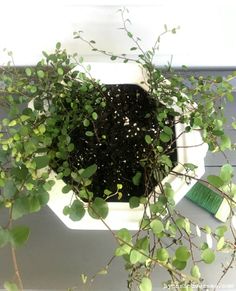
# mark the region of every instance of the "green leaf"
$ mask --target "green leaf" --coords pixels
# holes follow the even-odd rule
[[[204,228],[207,234],[211,234],[212,230],[211,229],[207,224]]]
[[[121,184],[117,184],[117,190],[121,190],[123,187],[123,185]]]
[[[14,283],[12,283],[8,281],[4,283],[4,288],[8,291],[19,291],[19,290],[16,284]]]
[[[190,257],[190,253],[189,249],[185,246],[181,246],[175,251],[175,255],[177,260],[182,262],[186,262],[189,258]]]
[[[23,165],[18,167],[13,167],[11,170],[11,174],[16,180],[20,181],[24,181],[26,176],[28,175],[28,169]]]
[[[17,121],[15,120],[13,120],[9,122],[8,126],[11,127],[15,126],[17,123]]]
[[[195,278],[200,279],[201,275],[199,268],[197,265],[194,265],[191,269],[191,275]]]
[[[88,127],[90,125],[90,121],[88,119],[84,119],[83,122],[84,127]]]
[[[174,28],[170,31],[174,34],[176,34],[176,28]]]
[[[71,185],[65,185],[62,189],[62,193],[66,194],[67,193],[72,190],[72,189]]]
[[[46,129],[45,125],[44,124],[40,124],[38,127],[38,129],[41,134],[45,133]]]
[[[113,193],[111,192],[113,191],[108,190],[110,189],[105,189],[104,192],[105,195],[108,196]]]
[[[25,142],[24,144],[24,148],[27,153],[29,154],[33,153],[36,149],[36,147],[34,143],[30,141],[29,142]]]
[[[228,230],[227,226],[225,225],[220,225],[222,226],[218,226],[215,231],[215,234],[220,237],[223,237],[225,232]]]
[[[150,135],[145,135],[145,140],[147,144],[151,144],[152,143],[152,139]]]
[[[132,38],[133,37],[132,33],[128,31],[127,33],[128,37]]]
[[[25,71],[26,74],[29,78],[32,74],[32,72],[30,68],[26,68]]]
[[[36,163],[36,169],[41,169],[47,167],[49,163],[49,157],[45,155],[46,156],[39,156],[34,158],[34,162]]]
[[[91,131],[86,131],[85,134],[86,136],[90,137],[94,136],[94,133]]]
[[[77,221],[81,220],[84,216],[85,215],[85,211],[84,206],[82,202],[78,200],[74,200],[71,207],[70,208],[69,212],[69,216],[72,221]]]
[[[37,73],[38,77],[40,78],[44,78],[45,75],[43,71],[42,70],[38,70]]]
[[[216,76],[215,82],[217,83],[221,83],[223,80],[222,76]]]
[[[224,181],[218,176],[214,175],[209,175],[207,178],[208,182],[217,188],[219,188],[223,186],[224,185]]]
[[[49,200],[49,193],[43,189],[38,193],[38,197],[37,197],[41,206],[43,206],[47,204]]]
[[[88,211],[89,214],[92,218],[97,219],[105,219],[107,216],[109,211],[107,202],[103,199],[97,196],[93,202],[89,204]]]
[[[132,236],[129,231],[130,230],[125,229],[127,228],[122,228],[124,229],[120,229],[116,234],[116,236],[119,240],[120,239],[122,240],[119,242],[123,243],[125,242],[130,243],[132,240]]]
[[[211,249],[207,248],[206,249],[202,251],[201,255],[201,259],[207,264],[211,264],[215,259],[215,255],[213,251]]]
[[[186,218],[179,218],[176,220],[176,224],[180,229],[184,229],[189,235],[191,231],[190,228],[190,223],[188,219]]]
[[[182,270],[186,267],[187,263],[184,261],[180,261],[176,259],[172,261],[172,263],[174,267],[178,270]]]
[[[155,213],[159,213],[163,211],[164,211],[165,207],[163,203],[164,202],[159,201],[155,203],[150,205],[150,209],[152,213],[157,214]]]
[[[197,166],[191,163],[185,163],[183,166],[187,169],[191,171],[194,171],[197,167]]]
[[[56,48],[58,51],[61,47],[61,44],[62,43],[58,42],[56,44]]]
[[[171,137],[172,136],[170,136],[164,132],[161,132],[160,135],[160,140],[165,143],[170,141]]]
[[[86,111],[90,114],[94,111],[93,107],[91,105],[87,104],[84,106],[84,107]]]
[[[139,171],[138,170],[134,176],[133,175],[132,181],[135,186],[139,186],[141,181],[142,173]]]
[[[108,274],[108,269],[107,268],[103,268],[95,274],[100,275],[104,275]]]
[[[28,240],[29,234],[30,233],[29,228],[25,226],[22,226],[18,225],[20,226],[15,226],[11,229],[10,229],[9,233],[10,237],[10,241],[13,246],[14,247],[18,247],[22,245]]]
[[[72,152],[73,151],[75,147],[73,143],[70,143],[67,148],[68,152]]]
[[[227,93],[229,94],[226,94],[227,99],[229,102],[233,102],[234,100],[234,95],[231,93]]]
[[[221,145],[220,146],[221,150],[223,151],[227,149],[231,149],[231,140],[229,136],[225,135],[224,135],[220,137],[221,141]]]
[[[129,206],[131,209],[139,207],[140,203],[140,198],[135,196],[132,196],[129,200]]]
[[[164,126],[163,130],[167,135],[171,137],[173,135],[173,131],[170,127],[166,126]]]
[[[236,121],[233,121],[235,122],[231,122],[233,123],[231,124],[234,130],[235,128],[236,130]]]
[[[14,182],[11,180],[7,180],[3,189],[3,196],[8,199],[13,198],[11,197],[15,197],[14,196],[17,191],[17,189]]]
[[[131,247],[125,244],[124,244],[120,246],[116,249],[115,254],[117,256],[122,256],[130,253],[131,249]]]
[[[140,223],[140,227],[143,231],[144,230],[150,229],[150,220],[146,218],[145,218],[141,220]]]
[[[225,183],[229,183],[231,180],[233,176],[234,169],[233,168],[230,164],[226,164],[222,166],[220,172],[220,177]]]
[[[46,191],[50,191],[55,184],[55,181],[53,180],[49,180],[46,182],[45,183],[43,186],[43,189]],[[63,177],[63,173],[59,173],[62,174],[61,179]],[[43,194],[45,193],[44,191]]]
[[[57,71],[58,75],[62,76],[64,73],[64,72],[62,68],[58,68]]]
[[[30,197],[28,198],[29,200],[29,209],[31,213],[39,211],[41,208],[40,202],[38,198],[39,197],[32,196],[34,197]]]
[[[150,226],[154,234],[158,234],[162,232],[164,229],[164,228],[163,224],[160,220],[157,219],[153,220],[150,224]]]
[[[223,247],[225,243],[225,241],[224,237],[220,237],[219,241],[217,243],[217,250],[221,250]]]
[[[70,207],[69,206],[65,206],[63,209],[63,214],[66,216],[70,214]]]
[[[156,258],[160,261],[167,261],[169,257],[169,255],[168,251],[164,248],[161,248],[157,250],[156,254]]]
[[[32,93],[36,93],[37,91],[37,87],[33,85],[31,85],[30,88],[30,92]],[[35,106],[35,105],[34,104],[34,106]],[[36,107],[35,108],[36,110]]]
[[[131,264],[135,264],[139,262],[143,257],[143,255],[138,251],[134,249],[132,251],[131,249],[130,256],[130,262]]]
[[[8,243],[9,239],[9,231],[6,229],[4,229],[0,227],[0,247],[3,247],[4,246]]]
[[[185,221],[184,218],[180,218],[176,219],[176,224],[180,229],[184,229],[185,225]]]
[[[15,220],[30,212],[29,200],[28,197],[24,197],[16,199],[13,205],[12,214],[12,218]]]
[[[111,56],[110,60],[111,59],[112,60],[116,60],[117,58],[117,56]]]
[[[150,243],[149,237],[148,236],[144,236],[146,237],[143,237],[137,240],[135,246],[138,249],[143,251],[144,252],[148,252]]]
[[[3,150],[0,148],[0,165],[2,161],[2,163],[3,163],[7,162],[8,156],[7,152]]]
[[[92,113],[92,118],[95,120],[99,119],[98,118],[98,114],[95,112]]]
[[[90,166],[85,169],[84,170],[81,174],[81,177],[85,179],[87,179],[94,175],[96,173],[97,169],[97,165],[95,164],[94,164]]]
[[[146,277],[143,277],[140,285],[139,286],[140,291],[152,291],[152,283],[150,279]]]

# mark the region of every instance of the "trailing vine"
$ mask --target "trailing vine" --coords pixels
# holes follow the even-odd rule
[[[29,236],[29,229],[25,226],[13,225],[16,220],[24,215],[39,211],[48,203],[50,191],[56,182],[50,176],[52,169],[56,172],[58,181],[62,179],[68,183],[61,191],[66,194],[73,189],[74,195],[70,205],[65,205],[64,214],[74,221],[82,220],[87,211],[93,219],[100,219],[111,233],[117,244],[114,254],[104,268],[90,279],[83,273],[81,278],[84,284],[92,283],[97,275],[106,274],[115,257],[122,257],[128,274],[127,286],[130,291],[137,287],[142,291],[152,291],[151,274],[160,268],[165,269],[170,279],[162,284],[172,290],[192,290],[191,286],[197,286],[200,291],[205,276],[201,272],[201,264],[213,264],[217,252],[227,252],[231,258],[229,264],[223,267],[223,272],[216,284],[216,288],[235,261],[236,231],[235,204],[236,186],[233,182],[233,169],[227,158],[218,175],[210,175],[206,180],[200,179],[195,175],[196,164],[183,164],[184,172],[176,172],[173,168],[178,161],[172,161],[173,147],[182,133],[201,130],[204,141],[212,152],[230,150],[234,150],[235,146],[225,131],[226,118],[224,111],[226,102],[232,102],[234,98],[230,81],[235,77],[234,73],[225,78],[212,76],[190,76],[184,79],[169,66],[164,70],[157,68],[152,62],[159,48],[162,36],[169,32],[176,33],[176,28],[168,29],[165,25],[165,31],[159,36],[151,49],[145,52],[141,45],[141,39],[133,35],[129,28],[130,20],[126,18],[127,10],[120,10],[123,24],[122,29],[134,44],[129,50],[138,52],[137,58],[128,58],[126,54],[119,55],[98,49],[94,40],[86,40],[81,32],[74,33],[74,38],[87,43],[90,48],[107,56],[113,61],[134,62],[138,63],[146,73],[144,81],[149,89],[148,97],[156,109],[148,115],[154,114],[160,128],[154,136],[145,131],[143,139],[148,150],[140,161],[144,174],[145,188],[143,195],[130,197],[129,204],[131,209],[142,205],[144,210],[139,229],[135,234],[124,228],[116,232],[105,222],[109,209],[108,203],[111,198],[122,199],[123,184],[119,182],[103,190],[103,197],[98,197],[92,190],[93,181],[98,171],[98,164],[79,164],[75,167],[72,160],[78,150],[71,137],[74,131],[79,128],[83,134],[79,137],[89,143],[92,139],[98,144],[108,145],[106,134],[99,131],[99,120],[107,110],[107,86],[93,78],[90,66],[85,63],[83,57],[68,54],[58,42],[54,53],[43,52],[44,58],[34,67],[16,69],[12,61],[0,68],[0,102],[6,116],[0,122],[0,208],[9,210],[10,216],[8,224],[0,226],[0,246],[11,245],[16,278],[15,282],[6,282],[4,286],[8,290],[23,290],[23,285],[16,259],[15,249],[25,243]],[[226,199],[231,209],[228,224],[220,225],[215,229],[206,226],[200,226],[175,210],[174,191],[169,183],[163,183],[163,178],[168,175],[182,176],[188,184],[193,180],[201,181],[210,188],[218,191],[219,195]],[[179,136],[175,136],[174,127],[178,124],[186,124],[184,130]],[[133,185],[139,185],[142,175],[138,170],[132,178]],[[206,239],[198,240],[202,234],[206,234]],[[236,124],[233,120],[232,127],[236,130]],[[213,249],[213,239],[217,245]],[[230,232],[232,239],[227,238]],[[158,187],[152,187],[154,182]]]

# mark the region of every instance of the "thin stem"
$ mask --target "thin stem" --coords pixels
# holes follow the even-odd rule
[[[23,284],[20,273],[17,261],[16,255],[16,251],[14,247],[12,245],[11,247],[11,252],[13,264],[14,269],[16,277],[18,283],[17,284],[20,291],[23,291]],[[9,213],[9,228],[13,227],[12,226],[12,206]]]
[[[191,276],[184,273],[180,272],[177,270],[176,270],[167,264],[164,263],[150,256],[144,252],[140,250],[138,250],[139,253],[148,259],[162,267],[184,278],[189,280],[190,281],[199,282],[199,280]],[[112,234],[115,239],[118,243],[120,245],[121,243],[126,245],[130,247],[132,249],[134,249],[134,246],[126,241],[117,236],[115,232],[111,229],[107,223],[100,217],[101,220],[107,228]],[[94,213],[99,216],[94,210],[93,208]]]
[[[183,176],[188,178],[202,182],[206,184],[211,188],[213,188],[213,189],[218,191],[221,195],[231,202],[234,203],[235,203],[234,199],[233,199],[223,191],[218,188],[210,183],[203,179],[199,178],[186,174],[177,172],[172,170],[170,173],[172,175],[179,176],[177,175],[182,176]]]
[[[235,260],[236,253],[236,249],[235,249],[232,255],[232,257],[228,265],[223,271],[222,275],[221,276],[217,282],[215,287],[213,291],[219,290],[218,289],[218,287],[220,283],[226,274],[232,266]]]
[[[18,282],[18,284],[17,284],[20,291],[23,291],[23,284],[20,273],[17,261],[15,248],[12,245],[11,247],[11,251],[13,263],[14,268],[16,277]]]

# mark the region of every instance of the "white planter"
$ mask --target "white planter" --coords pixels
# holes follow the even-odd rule
[[[147,90],[147,85],[141,83],[145,78],[142,69],[136,64],[110,63],[91,63],[91,75],[105,84],[136,84]],[[64,181],[55,179],[56,174],[52,172],[50,178],[55,180],[55,184],[50,192],[50,198],[48,205],[51,209],[66,226],[71,229],[87,229],[93,230],[98,229],[103,230],[107,229],[102,221],[91,218],[87,213],[81,221],[75,222],[63,214],[63,208],[71,203],[73,200],[74,195],[72,191],[67,194],[62,194],[62,189],[65,185]],[[179,165],[174,168],[174,171],[181,173],[185,171],[181,164],[188,163],[192,163],[198,166],[196,173],[196,177],[201,177],[204,173],[204,158],[207,151],[207,147],[205,144],[200,146],[194,147],[194,145],[198,145],[202,143],[201,135],[199,131],[192,131],[192,132],[182,134],[177,140],[177,153]],[[137,230],[143,214],[143,207],[141,206],[130,210],[128,203],[120,202],[109,202],[109,213],[105,221],[110,228],[116,230],[116,229],[125,228],[132,230]],[[163,183],[168,182],[171,184],[175,194],[174,199],[176,204],[181,200],[196,181],[192,180],[190,184],[187,185],[184,178],[168,175],[163,181]],[[181,124],[177,124],[175,128],[176,136],[177,136],[184,131],[185,125]]]

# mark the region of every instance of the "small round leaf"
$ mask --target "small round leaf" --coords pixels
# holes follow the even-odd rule
[[[178,261],[185,262],[189,259],[190,255],[190,253],[189,249],[185,246],[181,246],[175,251],[175,255]]]
[[[191,275],[196,278],[199,279],[201,276],[201,274],[198,266],[196,265],[194,265],[191,270]]]
[[[116,236],[119,240],[120,238],[120,243],[124,243],[125,242],[130,243],[132,241],[132,237],[129,231],[125,228],[122,229],[120,229],[116,234]]]
[[[157,234],[161,233],[164,229],[164,228],[163,224],[160,220],[157,219],[153,220],[150,224],[151,230],[152,228],[153,233]]]
[[[184,261],[180,261],[176,259],[172,261],[172,263],[174,267],[178,270],[183,270],[186,266],[187,263]]]
[[[167,250],[165,248],[161,248],[157,250],[156,254],[156,258],[160,261],[165,261],[169,258],[169,254]]]
[[[143,255],[138,251],[134,249],[130,252],[130,260],[131,264],[135,264],[137,263],[142,259]]]
[[[142,279],[141,284],[139,286],[140,291],[152,291],[152,283],[150,279],[146,277],[145,277],[143,278]]]
[[[103,199],[99,197],[96,197],[94,201],[90,204],[88,208],[88,212],[91,217],[95,219],[105,219],[107,216],[109,211],[107,202]]]
[[[207,264],[211,264],[215,259],[215,255],[213,251],[211,249],[207,248],[206,249],[202,251],[201,256],[202,260]]]
[[[14,226],[9,232],[10,237],[10,241],[13,246],[14,247],[18,247],[24,244],[27,240],[29,236],[29,232],[30,232],[28,227],[24,226],[23,226],[17,225],[19,226]]]
[[[69,212],[69,216],[72,221],[77,221],[81,220],[84,216],[85,215],[85,211],[84,206],[82,202],[78,200],[76,200],[72,203],[72,207],[71,205]]]
[[[140,203],[140,198],[135,196],[132,196],[129,200],[129,205],[131,209],[139,207]]]

